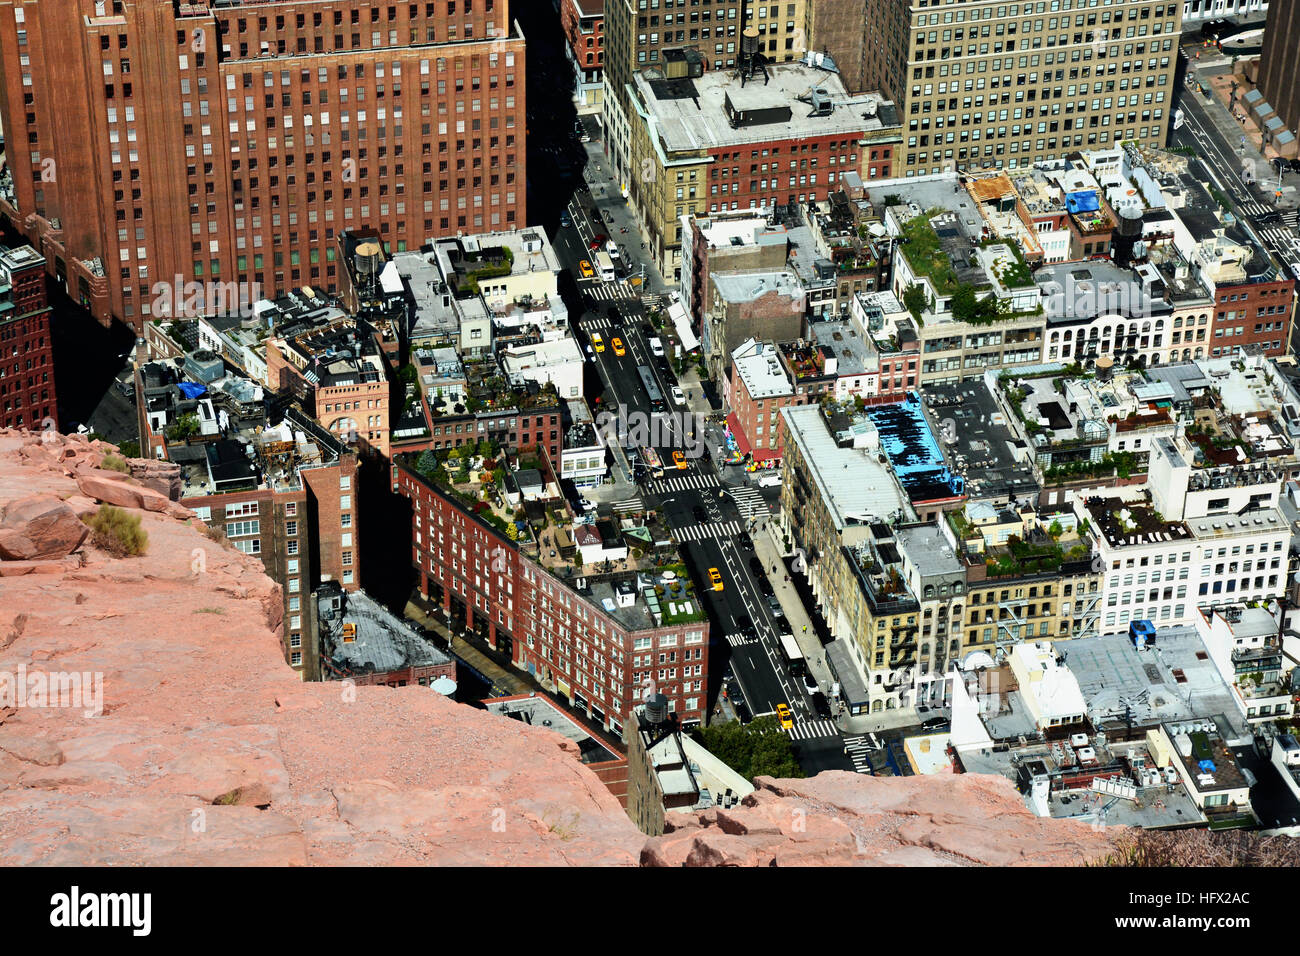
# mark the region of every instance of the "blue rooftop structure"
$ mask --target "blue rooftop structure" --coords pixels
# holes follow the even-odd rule
[[[1070,213],[1082,213],[1099,211],[1100,207],[1098,193],[1094,190],[1086,190],[1067,194],[1066,200],[1067,208]]]
[[[935,437],[926,421],[919,395],[912,391],[903,402],[869,408],[866,413],[878,431],[881,445],[903,488],[913,502],[930,501],[959,497],[964,494],[964,479],[951,473],[946,464]]]

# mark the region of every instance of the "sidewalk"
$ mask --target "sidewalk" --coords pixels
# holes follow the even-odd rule
[[[469,639],[448,633],[444,618],[439,615],[430,614],[418,601],[410,600],[404,610],[404,617],[415,621],[447,642],[453,656],[460,659],[492,681],[491,695],[506,696],[524,694],[543,689],[537,684],[518,672],[499,664],[476,646],[477,638]]]
[[[1203,111],[1229,143],[1235,145],[1244,136],[1247,145],[1235,151],[1235,159],[1253,170],[1253,179],[1278,209],[1295,209],[1300,202],[1300,178],[1293,174],[1283,174],[1282,198],[1273,198],[1278,176],[1270,161],[1278,152],[1263,143],[1263,132],[1242,104],[1242,96],[1256,88],[1243,74],[1231,74],[1231,61],[1225,58],[1199,66],[1192,61],[1198,73],[1204,70],[1200,80],[1210,88],[1215,99],[1201,103]],[[1236,101],[1230,106],[1235,85]]]

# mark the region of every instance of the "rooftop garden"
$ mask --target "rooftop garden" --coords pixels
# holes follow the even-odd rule
[[[986,569],[989,577],[1017,576],[1037,573],[1058,571],[1065,556],[1063,549],[1053,540],[1042,543],[1031,543],[1023,541],[1017,536],[1013,535],[1008,538],[1006,551],[986,557]]]
[[[929,278],[937,295],[945,297],[953,294],[959,286],[959,282],[941,242],[931,223],[931,218],[946,211],[936,207],[907,221],[900,229],[901,248],[915,274]]]
[[[513,252],[507,247],[496,247],[476,253],[467,253],[463,261],[464,272],[458,284],[458,291],[476,296],[479,292],[479,282],[482,280],[509,276],[513,270]]]
[[[1081,460],[1047,468],[1043,470],[1044,481],[1052,481],[1059,485],[1067,481],[1083,478],[1108,477],[1113,474],[1122,479],[1128,479],[1137,469],[1136,456],[1131,452],[1119,452],[1105,455],[1100,460]]]
[[[981,246],[985,248],[1000,245],[1006,248],[1011,254],[1015,262],[1000,261],[994,264],[993,271],[998,280],[1008,289],[1033,287],[1035,284],[1032,272],[1025,259],[1018,243],[1013,240],[995,238],[982,241]]]

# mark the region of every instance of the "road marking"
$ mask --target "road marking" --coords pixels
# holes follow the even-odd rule
[[[696,475],[692,474],[655,480],[649,483],[650,490],[658,494],[666,492],[680,492],[690,490],[702,490],[718,486],[719,482],[716,477],[709,475]]]
[[[759,492],[747,485],[725,489],[735,502],[742,516],[748,518],[759,516],[771,516],[770,508]]]
[[[801,739],[806,740],[824,738],[833,738],[839,736],[839,731],[833,721],[828,719],[820,719],[809,721],[796,721],[793,727],[787,730],[792,739]]]
[[[741,529],[739,522],[733,521],[724,523],[703,523],[675,529],[673,531],[679,542],[686,542],[701,541],[709,538],[728,539],[740,533]]]

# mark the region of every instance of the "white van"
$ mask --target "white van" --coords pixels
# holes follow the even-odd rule
[[[773,472],[761,476],[757,482],[758,486],[763,488],[770,487],[779,486],[782,482],[781,476],[779,472]]]
[[[664,357],[665,353],[661,340],[657,337],[652,337],[647,340],[652,355],[656,357]]]

